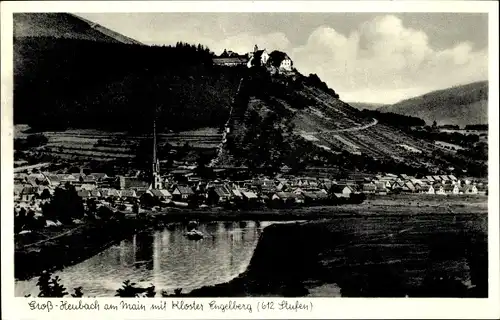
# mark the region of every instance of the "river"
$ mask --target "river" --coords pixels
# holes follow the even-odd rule
[[[184,235],[187,230],[185,226],[179,224],[157,231],[144,231],[134,235],[82,262],[55,272],[70,294],[75,287],[83,287],[84,296],[112,297],[126,279],[145,287],[154,284],[158,294],[162,290],[172,293],[175,288],[183,288],[182,292],[188,292],[199,287],[227,282],[246,270],[263,229],[270,224],[283,222],[259,221],[245,221],[241,222],[215,222],[200,225],[198,229],[208,236],[198,241],[188,240]],[[15,296],[30,294],[35,297],[39,291],[36,285],[38,277],[23,281],[15,281]]]

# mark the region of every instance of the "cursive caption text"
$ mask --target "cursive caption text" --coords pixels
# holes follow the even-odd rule
[[[67,312],[72,311],[120,311],[153,312],[157,311],[162,312],[174,311],[199,312],[213,311],[223,313],[230,311],[234,311],[250,313],[259,312],[284,312],[288,311],[295,312],[311,312],[313,308],[313,303],[296,300],[289,300],[269,301],[263,300],[250,303],[246,302],[239,302],[235,300],[224,302],[213,300],[209,302],[201,302],[194,300],[189,301],[181,300],[163,300],[155,302],[154,300],[149,301],[129,299],[131,300],[122,300],[117,303],[104,303],[97,300],[90,301],[84,300],[72,301],[60,300],[59,302],[32,300],[28,301],[29,310],[34,311],[42,311],[46,312],[59,311]]]

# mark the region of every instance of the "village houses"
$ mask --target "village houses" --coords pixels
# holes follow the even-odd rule
[[[169,172],[161,176],[162,183],[157,188],[153,188],[151,183],[142,179],[139,175],[111,177],[104,173],[92,173],[88,174],[78,173],[15,173],[14,198],[17,210],[22,207],[34,210],[40,215],[42,201],[48,201],[55,189],[73,186],[86,205],[86,200],[95,200],[99,206],[103,205],[130,210],[135,203],[141,205],[145,195],[157,199],[159,204],[166,206],[174,206],[188,203],[192,205],[224,205],[229,204],[246,206],[250,205],[289,206],[337,203],[349,200],[353,195],[364,194],[376,197],[394,193],[424,194],[440,196],[449,195],[453,196],[487,194],[487,181],[468,178],[460,179],[451,175],[439,175],[416,177],[408,175],[382,174],[369,176],[352,177],[348,179],[332,179],[281,174],[276,177],[256,177],[252,179],[235,181],[226,178],[207,180],[201,179],[187,170],[183,179],[179,179],[179,174],[175,175]]]

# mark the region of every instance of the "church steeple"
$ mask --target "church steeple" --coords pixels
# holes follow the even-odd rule
[[[152,167],[152,186],[151,184],[152,189],[162,189],[162,185],[161,180],[159,166],[159,160],[157,156],[157,149],[156,128],[156,120],[154,117],[153,122],[153,146]]]

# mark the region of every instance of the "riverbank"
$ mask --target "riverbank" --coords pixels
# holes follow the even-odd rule
[[[326,297],[332,295],[331,287],[340,288],[334,295],[347,297],[487,297],[488,281],[487,236],[487,216],[477,212],[473,213],[412,216],[407,215],[389,216],[341,217],[319,221],[282,225],[273,225],[266,228],[257,246],[249,266],[245,272],[230,282],[194,290],[184,296],[203,297],[291,296],[296,297],[311,295]]]
[[[169,208],[162,212],[148,212],[153,219],[166,222],[179,222],[192,220],[209,221],[223,221],[228,220],[232,221],[251,220],[271,220],[278,221],[285,220],[289,221],[296,220],[316,220],[342,216],[346,217],[351,216],[367,215],[374,216],[399,215],[452,214],[470,213],[468,212],[487,213],[488,207],[488,196],[478,195],[451,195],[447,196],[418,194],[402,194],[404,195],[370,196],[361,204],[352,204],[321,206],[313,206],[279,209],[264,208],[244,210],[229,210],[221,208],[207,208],[191,209]]]
[[[36,236],[41,233],[34,232],[30,234],[18,235],[15,236],[15,247],[14,258],[15,266],[14,270],[16,279],[23,280],[40,275],[44,270],[50,272],[61,269],[67,266],[75,264],[89,258],[105,249],[123,238],[133,234],[142,229],[147,227],[147,221],[136,219],[118,219],[104,222],[102,221],[88,221],[82,225],[63,227],[57,235],[44,239],[32,242],[28,238]]]
[[[170,223],[185,223],[191,220],[197,220],[201,222],[216,221],[242,221],[246,220],[263,221],[278,221],[334,219],[348,219],[358,217],[389,217],[394,216],[403,219],[415,216],[421,217],[428,216],[454,216],[473,212],[477,214],[487,215],[487,197],[481,196],[455,196],[401,195],[397,196],[375,197],[367,199],[364,203],[356,205],[304,207],[289,209],[227,210],[214,208],[210,209],[179,209],[171,208],[162,212],[151,212],[144,218],[139,218],[134,214],[126,214],[123,219],[113,220],[105,222],[99,220],[82,225],[63,228],[59,231],[53,231],[54,235],[46,236],[50,240],[30,241],[31,234],[16,236],[15,265],[15,279],[26,279],[40,274],[43,270],[52,271],[81,262],[105,249],[115,243],[139,231],[151,228],[161,229]]]

